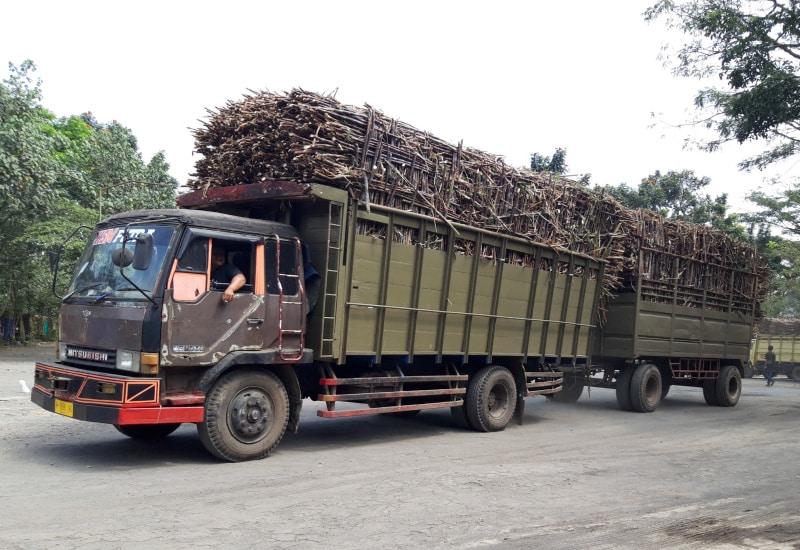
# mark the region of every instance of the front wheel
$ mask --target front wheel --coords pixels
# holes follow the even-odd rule
[[[215,456],[223,460],[234,462],[264,458],[274,450],[284,435],[289,419],[289,403],[287,391],[282,383],[272,372],[248,369],[229,373],[221,378],[208,394],[205,405],[205,421],[197,425],[200,438],[206,448]]]
[[[114,424],[114,427],[121,433],[133,439],[148,440],[152,440],[164,438],[174,432],[182,424],[178,423],[172,424],[154,424],[132,425],[122,425]]]
[[[480,370],[470,381],[466,396],[466,414],[468,422],[475,430],[486,432],[503,430],[512,418],[516,407],[516,385],[512,374],[508,369],[498,366],[488,366]]]

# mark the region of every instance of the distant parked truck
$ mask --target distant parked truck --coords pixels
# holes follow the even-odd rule
[[[776,356],[776,360],[773,370],[774,374],[784,375],[792,379],[800,381],[800,319],[766,318],[758,322],[756,338],[752,341],[750,363],[752,367],[750,375],[764,375],[764,356],[771,345]]]

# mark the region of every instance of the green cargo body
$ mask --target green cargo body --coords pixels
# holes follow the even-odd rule
[[[747,360],[752,329],[752,318],[733,312],[720,311],[684,306],[674,303],[659,303],[640,300],[635,293],[618,295],[609,307],[607,322],[602,332],[601,344],[598,355],[607,358],[629,359],[655,357],[670,358],[721,359],[741,362]]]
[[[567,368],[563,391],[554,397],[557,401],[577,402],[585,386],[615,389],[620,409],[653,413],[672,385],[701,387],[708,405],[735,406],[741,393],[741,378],[747,371],[755,312],[755,288],[758,273],[735,266],[714,266],[717,271],[723,273],[731,288],[745,289],[739,295],[718,291],[723,287],[709,277],[703,277],[705,288],[681,284],[681,270],[703,273],[706,267],[700,260],[662,253],[662,257],[668,257],[676,276],[655,280],[643,274],[628,285],[628,289],[609,298],[605,307],[605,322],[597,334],[590,363],[587,367]]]
[[[318,305],[309,317],[308,342],[318,360],[342,364],[354,357],[368,357],[381,364],[389,357],[411,363],[423,356],[438,362],[446,360],[467,363],[476,359],[489,363],[500,357],[559,362],[565,359],[588,359],[603,268],[596,260],[578,255],[566,254],[513,237],[459,225],[392,208],[358,205],[339,190],[315,186],[312,193],[325,201],[298,202],[292,207],[301,213],[297,226],[323,279]]]

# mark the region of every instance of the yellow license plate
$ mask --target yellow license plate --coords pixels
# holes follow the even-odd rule
[[[54,411],[55,413],[70,417],[73,417],[73,403],[55,399],[55,404]]]

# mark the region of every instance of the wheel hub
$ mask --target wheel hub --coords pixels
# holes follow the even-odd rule
[[[230,423],[233,433],[240,441],[251,443],[258,440],[266,434],[272,418],[272,409],[271,402],[266,394],[255,390],[246,390],[238,394],[231,404]]]

